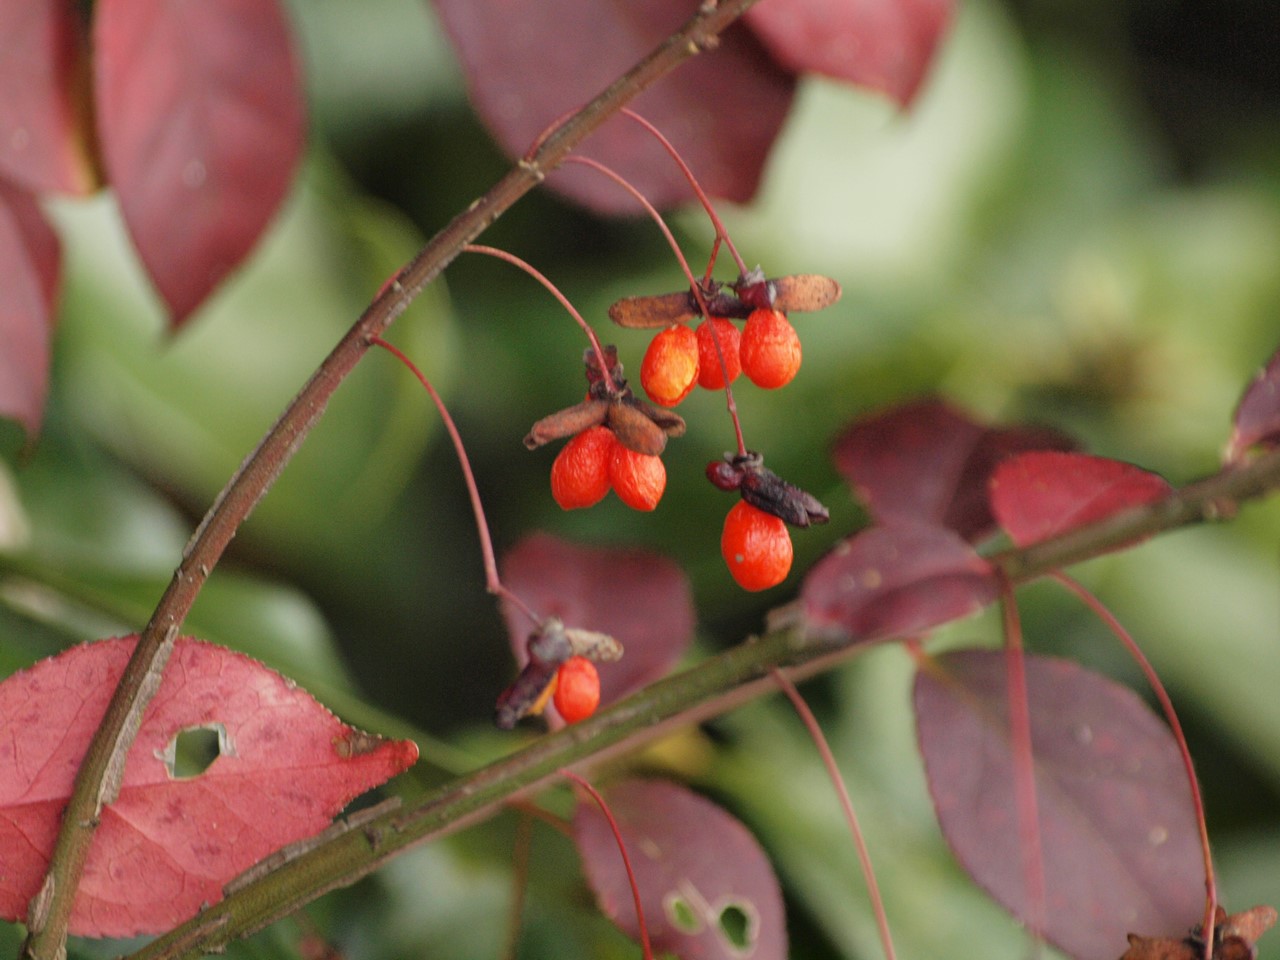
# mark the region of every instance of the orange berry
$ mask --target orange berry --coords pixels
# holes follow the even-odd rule
[[[571,657],[559,667],[553,701],[557,711],[566,722],[572,724],[591,716],[595,711],[600,701],[600,679],[595,665],[584,657],[576,655]]]
[[[728,375],[728,383],[732,383],[741,374],[740,345],[741,335],[737,327],[726,318],[712,317],[699,325],[695,332],[698,346],[699,362],[698,384],[704,388],[713,390],[722,389],[727,384],[721,370],[720,355],[724,356],[724,368]],[[718,340],[720,356],[715,348]],[[714,340],[712,336],[713,328],[716,334]]]
[[[784,521],[741,500],[730,511],[725,520],[721,542],[722,554],[735,581],[747,591],[760,591],[779,584],[786,578],[793,560],[793,550],[788,530]]]
[[[619,444],[611,430],[598,424],[578,433],[564,446],[551,467],[551,489],[553,497],[562,509],[567,510],[592,506],[604,498],[610,490],[609,465],[614,448]]]
[[[653,338],[642,361],[640,372],[641,383],[652,400],[659,405],[671,407],[680,403],[691,391],[697,380],[699,369],[699,353],[696,334],[685,324],[676,324],[661,331]]]
[[[665,489],[666,471],[661,457],[639,453],[618,442],[615,446],[609,462],[609,479],[614,490],[625,504],[635,510],[648,511],[655,509]]]
[[[801,364],[801,344],[797,333],[784,314],[774,309],[760,308],[750,313],[741,335],[740,354],[742,369],[753,383],[765,389],[774,389],[784,386],[794,378]]]

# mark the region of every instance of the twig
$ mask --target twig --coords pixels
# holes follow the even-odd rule
[[[341,886],[349,885],[415,844],[446,835],[500,812],[506,804],[552,781],[563,768],[650,743],[668,734],[674,726],[701,722],[777,689],[769,670],[787,665],[791,679],[798,681],[843,662],[867,647],[856,640],[834,650],[829,637],[808,638],[795,627],[780,629],[715,656],[682,673],[657,682],[588,719],[540,739],[524,749],[438,789],[413,808],[381,818],[322,845],[241,890],[136,953],[127,960],[165,960],[196,957],[223,949],[227,944]],[[1133,542],[1135,525],[1149,533],[1175,529],[1212,516],[1222,516],[1244,501],[1257,498],[1280,485],[1280,451],[1274,451],[1243,468],[1229,470],[1174,493],[1168,501],[1140,506],[1125,514],[1023,550],[1012,550],[1000,556],[1001,564],[1020,573],[1010,578],[1015,584],[1037,578],[1064,565],[1108,553]],[[1091,552],[1083,552],[1081,542],[1091,543]]]
[[[158,686],[164,662],[191,605],[238,528],[273,483],[321,415],[333,393],[366,352],[373,337],[380,336],[422,290],[472,241],[562,161],[567,153],[638,94],[687,59],[714,44],[716,36],[756,0],[706,0],[682,28],[549,135],[490,190],[444,228],[388,283],[331,353],[223,489],[188,543],[174,577],[141,635],[79,769],[54,848],[49,873],[30,911],[31,930],[21,953],[37,960],[56,960],[64,954],[68,921],[102,807],[114,799],[115,771],[121,771],[150,697]]]

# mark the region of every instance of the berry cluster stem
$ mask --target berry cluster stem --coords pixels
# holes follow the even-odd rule
[[[713,46],[718,35],[758,0],[709,0],[699,5],[689,21],[549,135],[487,192],[441,230],[382,290],[322,364],[222,490],[190,540],[172,580],[143,631],[80,766],[63,818],[45,882],[29,908],[29,933],[21,954],[34,960],[54,960],[63,955],[71,910],[103,806],[116,797],[126,758],[183,621],[201,588],[239,527],[273,483],[322,414],[330,397],[367,351],[373,337],[379,336],[462,250],[565,159],[568,153],[637,95],[691,57]]]

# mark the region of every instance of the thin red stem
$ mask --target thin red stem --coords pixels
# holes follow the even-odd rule
[[[513,893],[509,916],[507,940],[506,946],[501,955],[506,960],[517,960],[526,890],[528,886],[533,820],[527,812],[520,812],[517,824],[513,850]]]
[[[591,784],[577,774],[567,770],[561,770],[562,775],[574,782],[591,796],[605,817],[614,835],[628,879],[633,897],[638,929],[640,936],[644,960],[654,960],[638,886],[628,853],[619,827],[603,797]]]
[[[521,598],[502,584],[498,572],[490,533],[477,485],[463,442],[454,422],[440,396],[428,379],[416,365],[398,348],[378,336],[370,337],[370,344],[380,347],[395,357],[411,371],[428,393],[436,407],[453,444],[469,495],[481,548],[487,588],[488,592],[508,601],[524,613],[537,625],[543,621]]]
[[[1141,670],[1159,703],[1177,744],[1187,780],[1198,829],[1203,862],[1205,871],[1206,907],[1202,928],[1204,935],[1204,960],[1211,960],[1218,899],[1216,878],[1202,796],[1189,747],[1173,703],[1153,666],[1128,631],[1102,602],[1075,579],[1059,570],[1051,575],[1054,580],[1074,594],[1103,622],[1120,641]]]
[[[1008,700],[1015,801],[1025,884],[1028,900],[1028,927],[1038,945],[1042,940],[1045,927],[1046,885],[1039,823],[1038,802],[1034,776],[1034,762],[1029,701],[1021,624],[1012,585],[1005,579],[1000,589],[1005,641],[1006,683]]]
[[[480,244],[467,244],[462,248],[464,252],[485,254],[504,261],[517,267],[536,280],[556,298],[577,323],[587,336],[596,356],[606,384],[611,394],[616,391],[603,348],[594,330],[585,320],[580,313],[552,281],[525,260],[502,249]]]
[[[694,277],[690,267],[673,235],[658,211],[636,187],[611,168],[589,157],[573,155],[566,158],[566,162],[577,162],[596,170],[611,178],[630,193],[644,208],[662,231],[686,276],[703,317],[710,320],[710,314],[700,285]],[[738,412],[729,382],[727,369],[718,336],[712,325],[711,332],[725,384],[726,404],[733,426],[739,455],[746,455],[746,446]],[[657,136],[665,141],[655,128],[650,127]],[[634,117],[648,127],[647,121]]]
[[[845,783],[828,742],[810,708],[790,679],[779,669],[771,668],[771,676],[792,704],[818,750],[829,777],[837,793],[841,807],[856,848],[886,959],[892,960],[896,957],[886,912],[867,846]]]
[[[712,223],[716,236],[716,241],[711,258],[712,265],[721,239],[727,247],[739,270],[740,276],[745,276],[748,271],[746,266],[721,220],[693,172],[680,154],[661,131],[644,117],[629,108],[624,107],[620,113],[639,124],[655,137],[672,158],[686,178]],[[709,264],[708,277],[711,273]]]

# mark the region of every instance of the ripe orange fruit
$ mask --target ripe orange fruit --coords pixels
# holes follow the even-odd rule
[[[663,494],[667,478],[664,464],[660,457],[636,452],[617,442],[609,462],[609,479],[614,490],[625,504],[635,510],[648,511],[655,509]]]
[[[802,351],[798,335],[784,314],[774,309],[762,308],[752,312],[748,318],[741,335],[740,354],[742,369],[753,383],[765,389],[774,389],[784,386],[794,378],[800,367]]]
[[[760,591],[781,583],[789,572],[793,558],[793,549],[786,523],[780,519],[741,500],[730,511],[726,517],[722,533],[721,546],[722,554],[735,581],[747,591]]]
[[[695,332],[698,348],[699,373],[698,382],[703,388],[712,390],[723,389],[726,383],[732,383],[741,374],[740,346],[741,334],[733,323],[723,317],[711,317],[699,325]],[[722,373],[720,358],[723,355],[724,369],[728,375],[727,381]],[[719,355],[716,349],[717,341],[720,349]],[[715,332],[714,340],[712,334],[713,328]]]
[[[589,507],[603,499],[610,490],[609,465],[613,451],[619,444],[613,433],[607,427],[596,425],[574,436],[563,448],[552,465],[550,478],[552,495],[561,508],[566,510]]]
[[[651,399],[657,404],[670,407],[678,404],[689,394],[697,380],[699,369],[699,352],[695,332],[684,324],[677,324],[661,330],[649,344],[642,362],[640,372],[641,383]]]
[[[575,723],[592,715],[598,706],[600,698],[600,684],[598,672],[594,664],[584,657],[575,655],[571,657],[559,667],[553,700],[556,710],[567,723]]]

